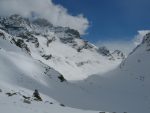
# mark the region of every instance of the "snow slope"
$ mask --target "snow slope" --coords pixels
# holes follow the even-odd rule
[[[6,18],[0,19],[1,23],[0,38],[0,88],[3,92],[0,92],[0,109],[5,113],[12,111],[16,113],[25,112],[33,113],[37,112],[42,113],[56,112],[57,113],[61,112],[70,113],[74,112],[81,113],[87,112],[88,113],[98,113],[101,111],[106,111],[120,113],[150,113],[150,91],[149,87],[150,79],[150,72],[149,70],[150,64],[149,60],[150,56],[150,33],[145,36],[143,42],[118,66],[124,56],[121,52],[117,50],[111,54],[106,50],[98,48],[88,42],[82,40],[77,32],[68,28],[56,27],[50,25],[42,27],[38,27],[37,23],[28,21],[16,15],[10,19]],[[38,89],[42,97],[43,101],[39,102],[32,100],[30,104],[24,103],[24,99],[22,95],[28,96],[32,98],[32,94],[35,89]],[[9,92],[17,92],[16,95],[9,97],[5,94]],[[59,79],[64,76],[68,81]],[[5,108],[7,104],[10,109]]]
[[[121,112],[125,111],[128,113],[149,113],[150,111],[150,68],[150,64],[149,60],[150,56],[150,33],[149,33],[144,36],[143,42],[135,48],[125,60],[115,69],[107,73],[98,75],[94,75],[83,81],[81,81],[77,82],[79,86],[86,89],[87,91],[91,93],[91,95],[95,95],[95,97],[99,97],[98,100],[102,102],[100,106],[100,109],[106,109],[109,111],[113,111],[118,110],[116,111]]]

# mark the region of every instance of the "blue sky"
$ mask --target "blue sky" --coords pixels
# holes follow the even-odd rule
[[[88,19],[90,23],[90,27],[87,31],[87,35],[83,36],[86,39],[90,41],[95,43],[100,40],[102,41],[119,40],[126,40],[126,41],[130,40],[136,35],[138,30],[145,30],[150,29],[150,0],[53,0],[54,4],[59,4],[66,8],[71,15],[77,15],[81,13]]]

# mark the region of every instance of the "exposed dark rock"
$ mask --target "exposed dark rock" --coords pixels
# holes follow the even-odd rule
[[[53,102],[50,102],[50,104],[53,104]]]
[[[117,59],[125,59],[125,56],[122,51],[118,50],[116,50],[110,54]]]
[[[50,55],[42,55],[42,57],[46,60],[48,60],[52,58],[52,57],[51,53]]]
[[[148,46],[150,46],[150,33],[147,33],[144,37],[142,43],[147,43]]]
[[[22,33],[18,34],[18,37],[21,37],[22,39],[26,39],[26,42],[29,42],[34,43],[36,48],[39,47],[39,43],[37,37],[36,39],[34,35],[33,37],[33,33],[29,32],[24,32],[26,33]]]
[[[59,39],[61,40],[60,41],[64,43],[65,44],[70,43],[74,43],[74,38],[72,37],[66,37],[68,38],[64,37]]]
[[[81,52],[82,49],[84,49],[79,47],[77,50],[77,52]]]
[[[64,75],[61,75],[57,77],[59,78],[60,82],[63,82],[67,80],[62,76]]]
[[[8,92],[7,94],[6,92],[6,95],[11,96],[17,95],[17,93],[12,93]]]
[[[93,48],[93,44],[92,46],[88,41],[84,41],[84,45],[83,48],[85,49],[89,49]]]
[[[99,47],[97,51],[99,51],[97,52],[105,56],[110,56],[110,52],[104,45],[103,47]]]
[[[83,66],[85,64],[86,64],[90,63],[89,59],[88,61],[85,61],[77,63],[76,64],[78,67]]]
[[[65,107],[65,105],[64,104],[60,104],[60,106]]]
[[[4,33],[0,32],[0,38],[6,39],[5,38],[5,37]]]
[[[22,97],[25,99],[29,100],[31,97],[28,97],[23,95]]]
[[[65,32],[67,32],[65,33],[72,35],[70,36],[74,35],[76,38],[80,38],[80,33],[76,30],[68,28],[68,30],[67,28]]]
[[[52,39],[48,39],[47,42],[47,47],[49,47],[49,44],[56,39],[55,38],[54,36]]]
[[[38,101],[42,101],[42,99],[38,91],[38,90],[35,89],[34,94],[33,92],[33,97],[35,97],[34,100]]]
[[[17,46],[23,49],[25,49],[30,55],[30,49],[26,46],[28,45],[24,43],[24,40],[20,39],[17,40],[17,42],[14,38],[13,40],[16,45]]]
[[[52,104],[53,104],[53,102],[45,101],[45,103]]]

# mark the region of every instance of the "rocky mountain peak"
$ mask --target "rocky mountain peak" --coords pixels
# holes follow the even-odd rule
[[[125,56],[123,52],[119,50],[115,50],[115,51],[111,53],[112,56],[118,59],[125,59]]]
[[[100,47],[99,46],[98,51],[99,53],[105,56],[109,56],[110,55],[110,51],[104,46]]]
[[[141,47],[145,47],[143,48],[147,51],[150,51],[150,32],[148,33],[144,36],[141,44],[137,45],[137,47],[133,49],[133,51],[128,55],[132,55],[135,51],[136,52],[137,49]]]
[[[16,14],[12,15],[11,16],[6,18],[4,22],[5,26],[7,23],[8,27],[17,27],[15,28],[20,27],[25,27],[30,24],[29,20],[28,19]]]
[[[143,39],[142,43],[147,43],[148,46],[150,46],[150,32],[146,34]]]

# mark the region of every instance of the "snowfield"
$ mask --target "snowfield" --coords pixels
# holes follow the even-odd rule
[[[19,95],[14,95],[16,96],[9,97],[5,94],[4,93],[0,93],[0,104],[1,112],[4,113],[28,113],[26,112],[31,113],[100,113],[97,111],[83,110],[72,108],[66,107],[68,106],[63,106],[63,104],[61,104],[50,98],[44,95],[42,95],[43,98],[44,96],[44,98],[43,102],[41,102],[31,101],[33,102],[29,104],[24,102],[24,101],[23,97]],[[32,91],[28,91],[28,93],[31,94],[32,94]],[[25,90],[23,91],[27,91],[28,90],[23,89]],[[23,92],[23,93],[24,94],[26,92]],[[106,113],[108,113],[107,111]]]
[[[115,51],[112,55],[107,49],[100,49],[88,42],[87,42],[80,38],[78,32],[75,31],[68,28],[58,27],[41,27],[31,23],[29,26],[22,17],[15,15],[13,19],[5,18],[0,19],[0,24],[2,24],[0,28],[0,112],[5,113],[71,113],[104,113],[103,110],[106,113],[150,113],[150,72],[149,68],[150,64],[149,60],[150,56],[150,33],[146,34],[141,44],[131,52],[129,56],[125,59],[123,54],[119,51]],[[39,91],[42,101],[34,100],[33,93],[36,88]]]
[[[150,75],[150,69],[149,71],[150,64],[149,60],[150,56],[149,49],[150,51],[150,33],[148,33],[144,38],[142,43],[135,48],[125,60],[115,69],[107,73],[103,74],[95,75],[90,77],[83,82],[83,81],[78,82],[78,85],[83,87],[84,88],[93,95],[95,95],[95,97],[100,97],[97,99],[102,102],[100,106],[110,111],[114,111],[116,109],[121,112],[121,111],[125,111],[131,113],[149,113],[150,111]]]

